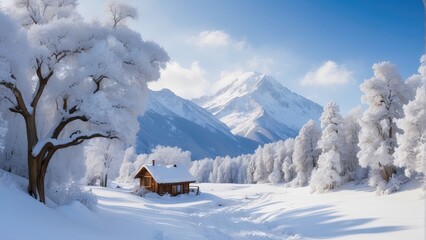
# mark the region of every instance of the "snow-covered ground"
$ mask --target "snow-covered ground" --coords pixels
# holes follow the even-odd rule
[[[348,184],[337,191],[321,194],[310,194],[308,188],[286,188],[281,185],[260,184],[254,185],[220,184],[199,184],[203,193],[198,196],[162,197],[152,194],[140,197],[131,194],[124,188],[118,189],[90,187],[98,199],[98,210],[92,213],[78,202],[60,207],[47,207],[33,200],[19,188],[0,183],[0,239],[169,239],[338,239],[425,239],[425,200],[417,182],[412,182],[405,185],[401,191],[387,196],[376,196],[372,189],[363,185]]]

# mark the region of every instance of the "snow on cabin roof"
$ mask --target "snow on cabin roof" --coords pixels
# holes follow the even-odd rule
[[[195,182],[196,180],[194,176],[192,176],[186,168],[181,166],[167,165],[169,166],[157,165],[152,165],[146,164],[141,167],[141,171],[145,167],[148,171],[150,173],[157,183],[162,184],[168,183],[191,182]]]

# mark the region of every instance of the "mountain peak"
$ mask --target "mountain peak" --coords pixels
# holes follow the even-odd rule
[[[274,141],[296,136],[298,132],[304,123],[311,119],[318,120],[322,111],[322,107],[315,103],[289,90],[272,77],[258,72],[246,72],[224,87],[212,96],[204,98],[197,103],[208,110],[223,122],[231,129],[232,133],[263,143]]]

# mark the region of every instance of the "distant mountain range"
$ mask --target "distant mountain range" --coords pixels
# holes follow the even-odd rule
[[[184,150],[189,150],[192,154],[192,159],[201,159],[206,157],[225,156],[237,156],[246,153],[252,153],[260,143],[242,137],[233,135],[228,127],[207,111],[189,100],[184,99],[177,96],[169,90],[164,89],[160,91],[149,91],[147,110],[143,116],[139,117],[140,127],[137,138],[137,146],[136,148],[138,153],[148,153],[158,145],[169,146],[176,146]]]
[[[144,115],[139,117],[140,127],[137,143],[137,153],[149,153],[156,145],[171,146],[176,146],[184,150],[191,151],[193,159],[201,159],[206,157],[225,156],[236,156],[246,153],[252,153],[259,145],[296,136],[301,127],[310,119],[318,120],[322,112],[321,106],[287,89],[270,76],[253,72],[247,72],[213,95],[190,101],[177,96],[169,90],[151,91],[149,93],[147,110]]]

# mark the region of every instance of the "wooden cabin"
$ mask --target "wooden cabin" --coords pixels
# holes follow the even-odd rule
[[[160,195],[163,195],[167,193],[171,195],[171,196],[175,196],[180,194],[189,193],[190,189],[189,184],[196,182],[195,178],[193,177],[185,167],[173,165],[164,166],[160,165],[155,165],[155,161],[153,159],[152,164],[147,164],[142,166],[138,171],[134,178],[140,178],[140,186],[145,188],[145,189],[156,193]]]

